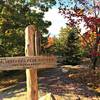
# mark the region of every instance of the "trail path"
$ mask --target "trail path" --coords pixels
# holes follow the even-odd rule
[[[48,93],[51,93],[56,99],[57,100],[100,100],[100,92],[98,92],[90,88],[85,84],[81,82],[76,78],[75,77],[75,76],[78,72],[80,70],[75,70],[78,68],[71,70],[70,71],[70,67],[66,68],[68,67],[62,68],[64,67],[58,67],[58,68],[46,70],[44,71],[40,71],[39,74],[39,81],[38,79],[39,85],[39,97],[40,97]],[[14,85],[4,89],[0,90],[0,100],[26,100],[26,95],[25,82],[21,82],[21,83]]]

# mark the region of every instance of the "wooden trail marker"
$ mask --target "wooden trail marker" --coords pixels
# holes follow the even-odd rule
[[[54,67],[56,61],[55,57],[51,56],[52,57],[46,56],[35,56],[31,57],[1,57],[0,60],[0,70],[12,70],[23,69],[32,68],[36,69],[45,68],[49,68]]]
[[[36,44],[36,42],[40,42],[41,41],[37,40],[39,38],[36,37],[37,35],[36,36],[37,32],[36,27],[31,25],[30,24],[27,28],[26,26],[25,33],[25,55],[27,56],[31,56],[38,55],[39,54],[39,50],[37,48],[39,45]],[[37,74],[37,70],[35,69],[30,68],[32,69],[26,69],[26,76],[27,80],[26,78],[27,82],[27,100],[38,100],[38,89]]]
[[[28,25],[30,26],[26,27],[25,32],[25,57],[1,57],[0,60],[0,70],[11,70],[22,69],[26,69],[26,73],[27,89],[27,100],[38,100],[38,89],[37,74],[37,69],[43,68],[47,68],[56,67],[56,58],[53,56],[49,57],[51,56],[39,56],[40,54],[40,49],[41,51],[40,44],[41,34],[37,32],[37,29],[32,25]]]
[[[40,53],[40,46],[41,34],[37,32],[37,30],[35,26],[31,25],[29,25],[25,30],[25,55],[27,56],[31,56],[29,57],[34,56],[38,56]],[[31,69],[33,68],[30,69],[26,69],[26,73],[27,83],[27,100],[38,100],[38,89],[37,74],[37,69]],[[41,68],[42,66],[47,67],[45,66],[52,67],[48,65],[49,63],[48,62],[44,64],[46,64],[46,66],[41,63],[40,66]],[[50,65],[55,66],[56,63],[54,58],[53,60],[52,58],[52,64]],[[43,56],[41,60],[45,58],[45,56],[44,58]],[[46,61],[48,59],[45,59],[45,63]]]

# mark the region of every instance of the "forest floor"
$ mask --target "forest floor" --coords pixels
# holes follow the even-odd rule
[[[53,100],[100,100],[100,67],[98,68],[94,71],[89,69],[89,68],[78,65],[76,66],[75,66],[66,65],[51,69],[41,70],[38,73],[38,79],[39,93],[39,97],[41,97],[47,94],[47,93],[51,93],[54,97],[55,99]],[[0,100],[26,100],[26,91],[25,76],[23,79],[23,74],[19,75],[16,75],[12,77],[6,77],[4,78],[0,77]],[[48,100],[47,98],[46,100]]]

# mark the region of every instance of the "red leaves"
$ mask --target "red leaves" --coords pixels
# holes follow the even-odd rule
[[[95,23],[100,24],[100,18],[95,18]]]
[[[96,25],[99,25],[100,23],[100,18],[96,18],[96,16],[92,17],[91,18],[88,14],[88,17],[86,13],[90,11],[86,11],[85,9],[81,9],[77,7],[75,9],[75,7],[72,9],[68,9],[66,8],[65,10],[64,6],[62,9],[60,6],[59,13],[61,13],[61,15],[65,16],[63,17],[69,19],[69,22],[66,23],[71,26],[77,26],[75,25],[82,22],[83,19],[86,24],[87,28],[91,28],[89,29],[93,31],[91,32],[96,32]],[[93,16],[93,13],[96,13],[94,12],[93,11],[90,15]],[[74,17],[74,19],[77,18],[77,21],[73,20]],[[93,8],[90,9],[88,10],[95,11],[91,9]]]
[[[94,32],[96,32],[96,25],[99,25],[100,23],[100,18],[93,17],[89,17],[85,16],[84,17],[83,16],[84,20],[89,28]]]
[[[88,39],[89,39],[90,35],[91,36],[89,32],[86,32],[85,34],[85,38]]]
[[[90,52],[91,57],[92,56],[100,56],[100,52],[97,52],[93,50]]]
[[[95,34],[100,37],[100,33],[99,34]]]

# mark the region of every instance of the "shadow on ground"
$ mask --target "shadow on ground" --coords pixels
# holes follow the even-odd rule
[[[69,70],[64,70],[60,67],[58,67],[58,68],[46,70],[45,71],[41,71],[39,75],[40,76],[39,79],[39,89],[45,92],[52,92],[50,93],[62,96],[66,96],[64,95],[71,93],[77,95],[75,96],[81,95],[85,97],[98,97],[100,96],[100,92],[95,91],[95,90],[91,89],[85,84],[84,83],[86,82],[82,83],[79,79],[75,78],[68,77],[72,75],[72,73],[76,74],[80,71],[78,69],[76,70],[77,69]]]
[[[58,68],[51,69],[41,70],[38,72],[39,80],[39,91],[41,91],[45,93],[47,92],[51,92],[52,94],[62,96],[66,96],[66,94],[73,94],[77,96],[81,95],[85,97],[100,97],[100,93],[94,90],[95,89],[90,89],[85,82],[83,82],[76,78],[72,78],[71,76],[73,76],[74,74],[74,76],[78,73],[79,73],[80,70],[76,69],[72,69],[66,68],[68,69],[64,69],[61,67],[56,67]],[[1,91],[0,92],[0,100],[3,100],[3,98],[9,98],[9,99],[13,97],[18,97],[23,96],[23,94],[19,94],[26,91],[26,86],[25,82],[21,82],[13,86],[7,88]],[[20,93],[18,94],[20,95],[15,95],[17,94]],[[99,79],[100,77],[100,76],[98,77]],[[58,98],[57,100],[59,100]],[[66,98],[65,100],[67,100]],[[98,98],[97,100],[99,100]]]
[[[0,95],[0,100],[3,100],[3,98],[8,98],[15,97],[19,97],[23,95],[24,94],[20,94],[18,93],[25,92],[26,91],[25,86],[25,82],[21,82],[15,85],[11,86],[9,86],[9,87],[2,90],[1,88]],[[18,94],[20,95],[15,95]]]

